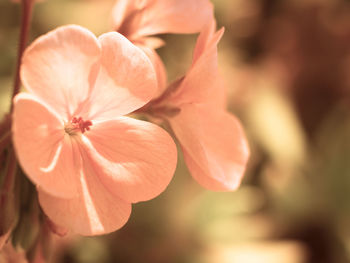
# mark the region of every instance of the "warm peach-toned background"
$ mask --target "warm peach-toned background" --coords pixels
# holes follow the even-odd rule
[[[244,263],[341,263],[350,262],[350,43],[350,1],[341,0],[214,0],[215,11],[219,26],[224,26],[226,31],[219,45],[219,65],[226,82],[229,95],[229,109],[241,119],[247,132],[252,153],[248,169],[242,185],[238,191],[230,193],[217,193],[204,190],[190,176],[181,157],[173,180],[166,191],[154,200],[134,205],[132,216],[126,226],[113,234],[91,238],[69,237],[58,239],[56,253],[51,262],[144,262],[159,263],[163,262]],[[86,27],[98,35],[111,30],[110,15],[114,0],[49,0],[35,5],[31,40],[55,27],[66,24],[79,24]],[[0,109],[1,115],[7,110],[14,71],[19,27],[19,5],[5,0],[0,1]],[[196,35],[164,35],[167,45],[158,50],[167,68],[170,81],[182,75],[189,66]],[[6,262],[0,254],[0,262]]]

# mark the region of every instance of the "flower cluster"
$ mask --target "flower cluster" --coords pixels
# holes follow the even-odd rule
[[[131,204],[151,199],[163,192],[172,179],[177,164],[177,151],[173,138],[179,142],[188,168],[195,180],[205,188],[216,191],[234,190],[239,186],[249,157],[249,150],[243,129],[238,119],[226,111],[224,82],[219,74],[218,65],[217,45],[223,35],[224,29],[216,30],[216,23],[213,14],[213,7],[209,0],[132,0],[118,0],[113,9],[113,32],[103,34],[97,38],[85,28],[75,25],[62,26],[35,40],[25,51],[22,60],[20,74],[26,92],[19,93],[14,99],[12,118],[12,136],[14,148],[21,168],[37,189],[40,206],[51,222],[82,235],[95,235],[108,233],[120,228],[127,222],[131,212]],[[192,63],[185,75],[172,83],[167,84],[166,68],[155,49],[165,44],[157,35],[165,33],[200,33],[194,49]],[[134,112],[144,114],[151,122],[134,119],[127,115]],[[174,137],[158,126],[159,121],[166,123]]]

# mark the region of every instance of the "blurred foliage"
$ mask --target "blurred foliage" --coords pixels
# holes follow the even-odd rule
[[[80,263],[101,262],[152,262],[255,263],[350,263],[350,53],[350,2],[345,0],[213,0],[219,26],[225,26],[225,35],[219,46],[219,65],[227,85],[229,97],[229,109],[240,117],[248,135],[252,154],[245,178],[240,189],[232,193],[215,193],[204,190],[193,180],[186,169],[181,155],[175,177],[165,192],[157,198],[148,202],[136,204],[130,220],[124,228],[110,235],[88,238],[67,236],[63,238],[54,237],[52,241],[55,245],[51,262],[76,262]],[[31,40],[58,26],[74,23],[85,26],[97,34],[112,30],[109,16],[115,0],[48,0],[35,6]],[[19,6],[6,0],[0,0],[0,113],[4,114],[8,108],[14,70],[19,26]],[[168,70],[168,79],[172,80],[184,73],[189,66],[196,36],[163,35],[167,45],[158,50]],[[28,230],[27,240],[16,241],[24,246],[39,234],[33,225],[29,227],[24,216],[15,233]],[[6,247],[0,256],[0,262],[9,262],[9,258],[15,253],[11,247]],[[30,210],[39,208],[27,207],[26,212],[30,217]]]

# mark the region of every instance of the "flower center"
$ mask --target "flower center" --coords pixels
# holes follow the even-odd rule
[[[74,135],[78,133],[79,132],[83,133],[86,131],[90,130],[90,126],[92,126],[92,122],[89,120],[85,121],[81,118],[83,117],[73,117],[70,122],[66,124],[64,128],[65,132],[69,134],[70,135]]]

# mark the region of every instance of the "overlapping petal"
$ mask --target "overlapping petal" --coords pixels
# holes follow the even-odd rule
[[[143,9],[148,1],[149,0],[117,0],[117,1],[113,8],[112,13],[112,17],[114,29],[120,33],[127,37],[129,36],[128,32],[132,32],[133,24],[132,26],[134,18],[135,20],[135,15],[138,15],[138,12]]]
[[[21,93],[15,97],[12,129],[14,146],[16,150],[17,156],[22,167],[28,176],[38,187],[43,189],[53,195],[63,197],[71,197],[75,195],[78,183],[77,180],[77,172],[79,168],[76,157],[76,149],[71,143],[69,136],[65,134],[63,121],[53,111],[34,96],[26,93]]]
[[[145,105],[152,97],[156,91],[157,87],[156,76],[151,62],[141,49],[132,44],[128,39],[116,32],[112,32],[101,35],[98,40],[101,46],[101,66],[96,81],[95,85],[90,94],[85,106],[88,113],[89,119],[108,119],[127,114]]]
[[[214,105],[221,108],[224,108],[226,101],[226,94],[222,79],[218,70],[218,65],[217,44],[223,34],[223,28],[214,34],[213,24],[208,24],[201,33],[196,44],[192,66],[187,73],[180,86],[172,95],[168,100],[169,103],[179,105],[189,103],[204,103]]]
[[[214,109],[207,106],[209,105],[199,105],[190,104],[181,106],[181,112],[173,118],[169,119],[172,128],[182,147],[186,163],[193,177],[203,186],[211,190],[220,191],[234,190],[239,186],[246,166],[249,155],[249,151],[247,141],[240,123],[235,117],[220,109]]]
[[[176,167],[177,152],[176,147],[171,137],[161,128],[153,124],[146,122],[125,117],[94,124],[93,130],[86,133],[86,137],[83,141],[87,157],[85,161],[91,164],[91,168],[99,179],[110,192],[126,201],[134,203],[140,201],[148,200],[157,196],[166,188],[171,179]]]
[[[224,30],[223,28],[221,29],[216,33],[216,21],[217,20],[213,19],[206,24],[201,31],[196,42],[196,43],[193,54],[193,60],[192,64],[195,64],[196,62],[208,49],[215,48],[222,37]]]
[[[145,36],[167,33],[194,33],[199,32],[208,21],[213,18],[213,7],[209,0],[161,0],[140,0],[138,1],[118,0],[113,10],[113,17],[115,29],[133,40]]]
[[[35,40],[27,49],[24,54],[21,67],[21,78],[24,85],[29,91],[36,95],[52,107],[59,115],[68,119],[78,107],[88,96],[89,91],[92,87],[94,83],[94,78],[92,68],[98,61],[100,56],[100,48],[96,37],[89,31],[79,26],[71,25],[58,28]]]
[[[159,96],[164,92],[166,88],[167,76],[166,72],[165,67],[161,59],[155,50],[147,47],[148,46],[140,46],[152,63],[154,67],[156,73],[158,85],[157,84],[157,89],[153,96],[155,99]]]
[[[105,234],[116,230],[122,227],[127,221],[131,212],[131,204],[121,200],[107,191],[95,174],[89,162],[83,162],[83,167],[79,174],[80,178],[80,184],[75,197],[71,199],[64,199],[56,197],[39,190],[39,202],[44,211],[52,221],[59,225],[74,231],[76,233],[87,236],[94,235]]]

